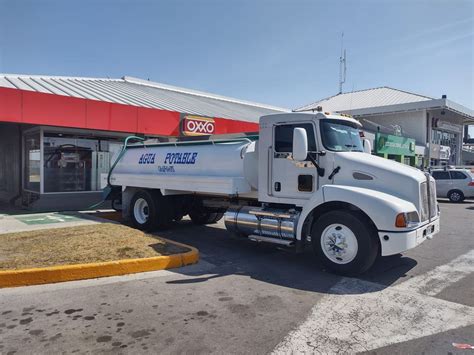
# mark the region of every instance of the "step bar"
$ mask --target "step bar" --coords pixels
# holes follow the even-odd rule
[[[276,244],[285,246],[289,247],[294,245],[295,240],[290,240],[275,238],[263,236],[255,235],[249,235],[248,238],[253,241],[258,242],[262,242]]]

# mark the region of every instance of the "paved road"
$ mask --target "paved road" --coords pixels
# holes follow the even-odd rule
[[[365,352],[382,354],[403,353],[462,353],[451,346],[453,342],[474,344],[474,202],[455,205],[442,203],[442,231],[436,238],[403,255],[381,258],[369,273],[358,279],[338,277],[325,272],[310,252],[300,255],[227,237],[221,224],[214,226],[192,227],[186,221],[162,236],[196,246],[201,250],[201,262],[197,265],[175,270],[52,285],[0,290],[0,353],[145,353],[149,352],[172,353],[292,353]]]

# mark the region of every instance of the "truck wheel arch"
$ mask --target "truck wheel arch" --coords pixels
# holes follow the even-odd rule
[[[311,235],[311,231],[313,226],[314,221],[315,221],[326,212],[338,210],[345,210],[354,211],[360,214],[372,227],[376,231],[378,230],[376,225],[367,213],[366,213],[358,207],[350,203],[341,201],[329,201],[317,206],[312,210],[308,214],[305,219],[303,223],[301,233],[300,235],[302,240],[306,240],[306,236]],[[378,237],[377,239],[380,244],[380,241]]]
[[[376,230],[394,230],[395,217],[400,213],[412,211],[417,211],[416,206],[412,203],[395,196],[378,191],[362,188],[334,185],[322,187],[321,192],[311,198],[303,207],[302,213],[298,222],[297,233],[297,239],[300,240],[306,238],[308,231],[308,227],[307,216],[318,216],[318,212],[324,212],[330,208],[347,209],[360,212],[362,217],[367,217],[376,228]]]

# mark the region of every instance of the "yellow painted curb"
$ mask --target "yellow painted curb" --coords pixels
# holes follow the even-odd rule
[[[26,269],[0,271],[0,288],[43,284],[69,281],[121,275],[151,271],[175,268],[197,263],[199,259],[199,252],[196,248],[180,243],[161,238],[167,242],[190,249],[188,252],[166,256],[160,256],[148,258],[128,259],[96,263],[78,264]]]

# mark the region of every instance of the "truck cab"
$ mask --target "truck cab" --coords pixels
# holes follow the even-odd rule
[[[287,203],[302,206],[324,185],[333,183],[333,179],[338,172],[334,171],[334,158],[337,153],[344,152],[364,152],[359,132],[361,127],[359,122],[350,117],[325,113],[292,113],[271,115],[262,117],[260,121],[259,158],[260,166],[265,166],[269,169],[261,169],[258,182],[259,188],[258,196],[260,201],[271,203]],[[305,142],[307,157],[299,161],[293,158],[293,144],[303,143],[303,139]],[[294,142],[293,138],[296,127],[303,131],[304,136]],[[319,173],[314,164],[314,160],[320,166]]]

